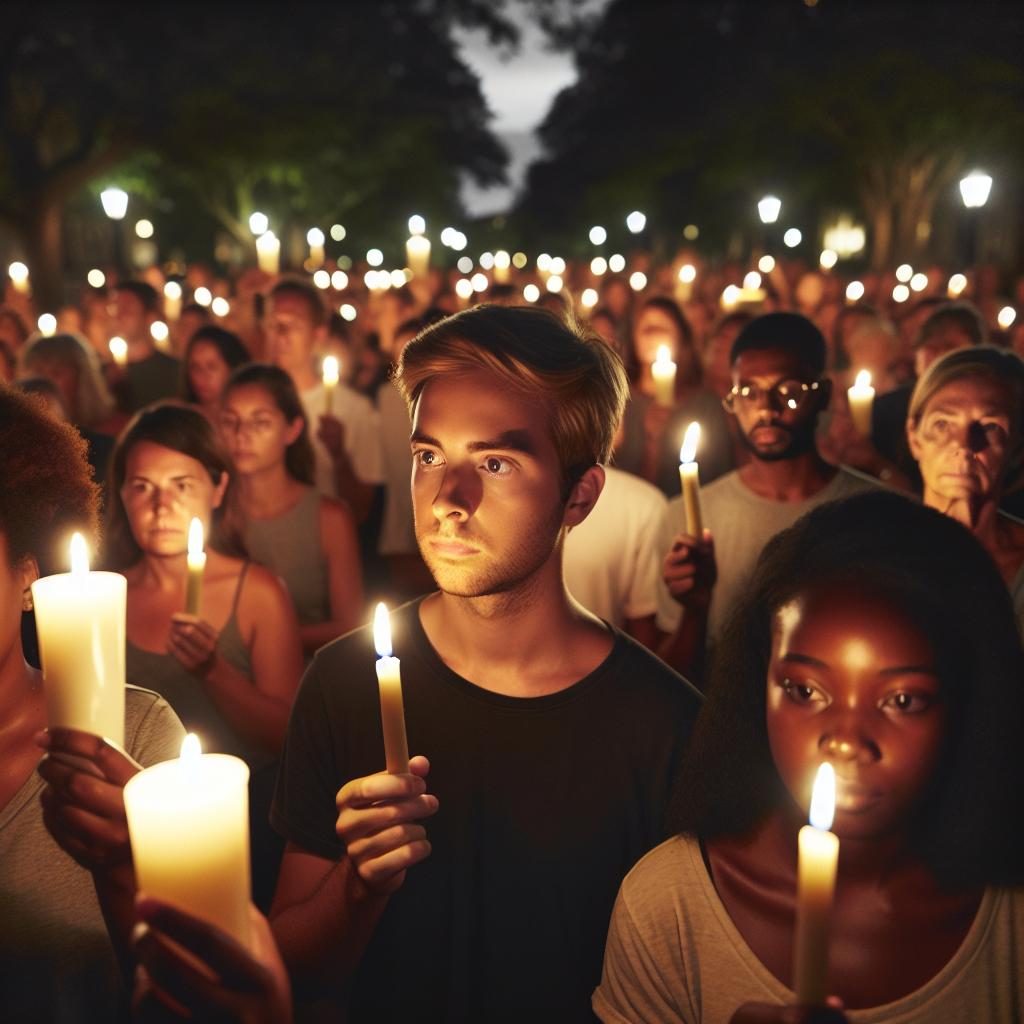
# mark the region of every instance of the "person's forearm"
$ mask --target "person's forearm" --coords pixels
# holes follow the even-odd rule
[[[272,908],[270,920],[275,939],[287,968],[297,995],[312,998],[341,991],[361,960],[390,897],[370,891],[358,876],[347,856],[339,862],[304,901],[289,906]],[[340,915],[336,911],[338,905],[344,908]]]
[[[703,691],[703,682],[708,612],[708,607],[702,605],[684,609],[681,621],[675,632],[667,637],[657,652],[664,661]]]
[[[358,526],[364,523],[368,517],[372,508],[375,486],[362,482],[356,474],[351,461],[345,451],[341,451],[335,456],[333,461],[336,486],[339,498],[349,503]]]
[[[241,735],[271,752],[277,753],[283,744],[290,708],[285,700],[268,696],[260,691],[250,679],[217,653],[212,666],[203,678],[208,693],[229,724]]]

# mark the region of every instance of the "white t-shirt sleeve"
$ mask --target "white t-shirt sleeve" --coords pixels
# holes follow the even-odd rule
[[[667,529],[667,501],[659,492],[651,491],[646,494],[647,503],[635,539],[633,575],[623,601],[623,616],[629,619],[639,619],[655,614],[659,605],[659,583],[661,575],[662,549],[663,539]]]
[[[681,496],[668,501],[660,533],[656,580],[657,594],[657,603],[656,624],[658,629],[669,634],[674,634],[682,619],[682,607],[671,595],[663,579],[663,562],[677,533],[683,529],[683,505]]]

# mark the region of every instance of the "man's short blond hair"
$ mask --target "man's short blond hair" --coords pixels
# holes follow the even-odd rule
[[[560,460],[566,493],[589,467],[608,462],[628,395],[628,383],[620,357],[599,337],[543,309],[523,306],[509,307],[481,305],[446,318],[427,327],[407,345],[393,377],[412,413],[423,387],[434,377],[485,371],[496,375],[508,388],[533,401],[541,400],[549,409],[549,431]]]

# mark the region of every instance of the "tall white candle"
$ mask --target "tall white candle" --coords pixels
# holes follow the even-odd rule
[[[675,403],[675,383],[677,366],[671,357],[671,352],[668,345],[660,345],[657,350],[656,357],[651,366],[651,370],[655,388],[656,403],[667,408]]]
[[[82,730],[124,745],[126,616],[126,578],[120,574],[89,571],[87,548],[83,537],[75,532],[71,542],[71,572],[42,578],[31,584],[42,663],[48,724]]]
[[[325,405],[325,413],[329,415],[333,412],[333,399],[335,390],[339,381],[340,368],[338,358],[332,355],[328,355],[324,358],[322,366],[322,377]]]
[[[176,322],[180,317],[182,302],[182,289],[180,284],[176,281],[170,281],[165,284],[163,289],[164,295],[164,311],[167,322]]]
[[[425,276],[429,269],[431,246],[429,239],[422,235],[413,235],[406,241],[406,260],[408,268],[417,277]]]
[[[128,348],[127,343],[122,337],[115,336],[110,339],[108,346],[109,350],[116,365],[123,368],[127,363]]]
[[[408,773],[409,757],[405,723],[399,659],[392,656],[391,632],[388,612],[384,603],[378,603],[375,610],[373,629],[375,646],[378,656],[376,667],[379,685],[382,724],[387,771],[392,774]]]
[[[139,772],[124,786],[124,800],[138,889],[219,927],[244,945],[249,945],[250,860],[249,853],[248,790],[249,769],[242,760],[225,754],[201,754],[198,738],[191,733],[183,741],[180,758],[158,764]]]
[[[199,615],[201,601],[203,577],[207,557],[204,548],[204,535],[202,523],[197,517],[193,517],[190,523],[187,542],[187,572],[186,595],[186,612],[191,615]]]
[[[871,429],[872,406],[875,395],[875,390],[871,385],[871,373],[866,370],[861,370],[856,377],[854,385],[847,390],[848,402],[852,421],[858,433],[865,437],[871,436]]]
[[[264,272],[273,276],[278,274],[280,265],[280,242],[273,232],[267,231],[256,239],[255,243],[259,268]]]
[[[680,451],[680,475],[687,533],[699,540],[703,535],[703,526],[700,499],[700,488],[698,464],[695,457],[700,438],[700,426],[698,422],[691,422],[687,428]]]
[[[799,838],[796,933],[794,947],[793,986],[800,1004],[816,1006],[825,1004],[828,993],[829,922],[833,900],[840,840],[831,831],[835,802],[835,774],[831,764],[826,762],[819,767],[814,784],[809,817],[810,824],[800,829]]]

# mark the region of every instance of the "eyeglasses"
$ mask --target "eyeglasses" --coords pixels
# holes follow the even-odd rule
[[[817,392],[821,386],[821,380],[809,382],[792,379],[780,380],[766,389],[757,385],[747,384],[734,386],[725,396],[723,403],[727,411],[734,412],[738,408],[748,409],[757,408],[766,398],[770,405],[782,409],[798,410],[808,400],[812,393]]]

